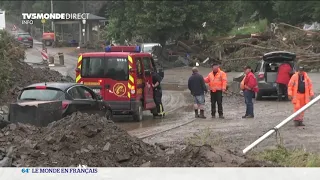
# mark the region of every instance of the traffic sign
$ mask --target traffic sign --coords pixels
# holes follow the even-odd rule
[[[15,25],[13,25],[12,30],[12,31],[16,31],[17,29]]]
[[[41,22],[43,24],[47,21],[44,19],[42,19]]]

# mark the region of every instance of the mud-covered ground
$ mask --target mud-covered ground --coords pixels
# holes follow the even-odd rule
[[[173,146],[182,145],[186,143],[206,143],[226,147],[230,149],[242,150],[252,142],[286,118],[292,113],[293,108],[291,102],[278,102],[273,99],[267,99],[255,102],[255,119],[242,119],[241,116],[244,115],[245,107],[243,96],[236,96],[224,97],[224,110],[225,120],[210,118],[210,109],[209,96],[207,96],[206,110],[207,120],[198,119],[186,125],[149,137],[146,134],[145,130],[141,129],[130,132],[141,137],[146,137],[144,141],[150,143],[164,143]],[[293,148],[295,147],[300,148],[302,147],[308,151],[320,151],[320,124],[318,116],[320,109],[319,102],[306,111],[305,120],[306,127],[301,128],[297,128],[293,126],[292,122],[284,126],[280,131],[283,142],[286,147]],[[178,123],[182,124],[194,120],[194,116],[191,105],[192,103],[191,98],[187,91],[165,91],[164,96],[165,104],[169,102],[164,108],[170,109],[173,105],[180,106],[179,110],[174,112],[175,120],[160,127],[156,127],[148,128],[148,132],[151,133],[172,127]],[[177,84],[181,86],[185,85],[191,73],[191,68],[177,68],[179,69],[166,70],[164,83]],[[316,73],[308,73],[313,82],[315,94],[320,92],[320,76]],[[259,145],[258,148],[263,148],[273,146],[277,143],[275,136],[271,136],[270,138]],[[185,94],[185,98],[179,103],[170,103],[175,102],[172,98],[178,97]],[[208,68],[200,68],[201,74],[206,75],[211,70]],[[229,80],[240,73],[228,73]],[[170,97],[171,101],[165,101]],[[165,119],[161,121],[170,121]]]

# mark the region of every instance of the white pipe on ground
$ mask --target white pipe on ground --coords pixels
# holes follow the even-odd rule
[[[245,154],[256,146],[271,135],[278,129],[279,129],[293,119],[302,112],[306,110],[320,100],[320,95],[318,96],[312,100],[307,104],[301,108],[296,112],[291,115],[276,126],[271,130],[266,133],[262,136],[247,147],[243,150],[243,154]]]

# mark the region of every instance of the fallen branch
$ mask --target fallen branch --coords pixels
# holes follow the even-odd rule
[[[289,24],[283,23],[279,23],[279,25],[282,25],[290,27],[298,30],[310,33],[315,34],[320,34],[318,32],[308,31],[310,30],[305,30],[295,26]]]
[[[254,45],[246,43],[231,43],[233,44],[237,44],[241,45],[248,46],[260,49],[268,50],[272,51],[276,49],[274,49],[268,48],[256,45]]]
[[[257,59],[261,60],[262,56],[257,56],[253,57],[247,57],[241,58],[227,59],[223,59],[223,61],[232,61],[245,60],[253,59]]]

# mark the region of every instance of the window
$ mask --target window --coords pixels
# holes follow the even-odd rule
[[[279,64],[277,63],[267,63],[266,66],[266,72],[278,72],[278,68]]]
[[[144,70],[148,70],[151,71],[152,70],[152,66],[150,58],[146,57],[145,58],[144,56],[143,61]]]
[[[91,78],[98,77],[103,77],[104,71],[103,67],[104,57],[93,57],[91,58],[83,58],[82,67],[82,77],[93,77]]]
[[[81,97],[80,93],[79,93],[77,88],[75,87],[72,88],[68,90],[68,94],[74,99],[81,99]]]
[[[77,87],[79,94],[80,94],[82,99],[86,99],[93,100],[94,98],[90,91],[86,88],[81,86],[79,86]]]
[[[155,46],[144,46],[144,48],[143,52],[152,53],[153,51],[153,47]]]
[[[25,91],[24,89],[19,98],[21,100],[37,100],[46,101],[57,100],[61,100],[65,99],[65,97],[64,92],[60,91],[61,90],[51,89],[26,89]]]
[[[107,58],[100,57],[102,58],[95,57],[87,58],[87,57],[83,59],[81,76],[84,78],[110,78],[115,80],[124,81],[128,80],[129,72],[128,66],[128,62],[127,58],[119,57],[105,57]]]
[[[94,97],[91,92],[84,87],[80,86],[75,86],[77,87],[74,87],[68,90],[68,94],[74,99],[79,99],[83,100],[86,99],[90,100],[94,99]]]

